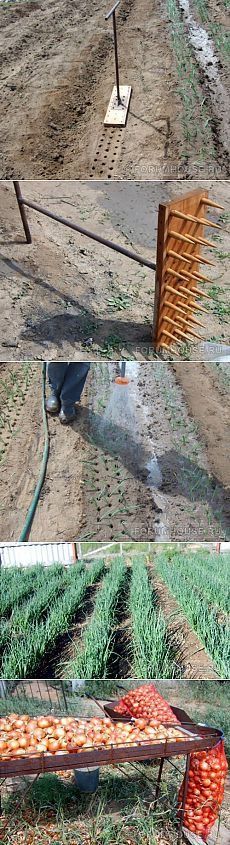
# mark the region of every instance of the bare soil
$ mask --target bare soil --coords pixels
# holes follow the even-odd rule
[[[111,22],[106,23],[104,17],[108,7],[107,0],[93,0],[87,9],[84,0],[21,0],[21,2],[0,4],[2,69],[0,79],[2,92],[1,147],[0,177],[43,178],[147,178],[195,178],[200,172],[207,178],[224,178],[229,176],[228,110],[227,105],[229,85],[227,57],[219,42],[214,45],[214,56],[218,73],[218,97],[212,84],[209,64],[202,64],[199,53],[190,45],[188,28],[176,3],[176,8],[183,31],[178,42],[178,23],[174,39],[174,11],[166,1],[152,4],[151,0],[122,0],[117,16],[121,83],[132,84],[132,98],[126,129],[103,129],[103,123],[114,81],[114,60]],[[216,11],[216,5],[209,7],[211,22],[218,23],[226,34],[228,29],[227,12],[223,4]],[[186,107],[186,94],[194,81],[192,73],[196,74],[196,103],[192,111]],[[199,14],[193,2],[191,12],[199,24]],[[180,54],[184,49],[184,65],[180,65]],[[206,36],[209,28],[203,24]]]
[[[116,364],[92,364],[75,423],[63,428],[58,419],[49,417],[50,452],[46,477],[30,533],[31,541],[113,540],[174,540],[188,542],[220,540],[229,536],[229,477],[224,465],[227,447],[227,419],[230,398],[213,378],[211,399],[209,365],[176,365],[176,379],[172,365],[160,362],[146,363],[127,364],[129,383],[126,389],[115,384]],[[0,487],[0,540],[19,540],[39,473],[44,440],[41,405],[41,368],[39,363],[32,363],[30,380],[16,423],[11,426],[9,441],[4,443],[4,431],[14,413],[14,403],[9,410],[3,429]],[[192,402],[197,379],[202,382],[202,402],[208,409],[205,430],[203,410]],[[22,374],[25,364],[4,364],[5,379],[9,381],[10,373]],[[218,448],[215,448],[216,423],[209,409],[218,405],[225,408],[219,415]]]
[[[32,210],[27,210],[33,241],[31,245],[24,243],[23,231],[12,183],[2,182],[0,186],[0,196],[3,212],[1,225],[0,286],[2,301],[0,320],[0,360],[57,359],[93,360],[126,358],[140,360],[156,358],[152,344],[152,332],[155,280],[155,272],[80,235]],[[24,195],[53,211],[141,254],[151,261],[155,261],[158,204],[186,192],[185,182],[57,182],[25,182],[23,186]],[[215,210],[210,213],[210,220],[220,221],[224,229],[213,236],[216,247],[214,258],[216,265],[209,270],[210,285],[205,284],[205,291],[212,297],[208,302],[208,314],[202,314],[202,342],[178,348],[180,358],[204,360],[207,356],[205,341],[212,341],[214,359],[220,354],[221,344],[229,344],[229,245],[230,187],[228,182],[200,182],[196,185],[209,189],[211,197],[225,207],[224,221]],[[205,250],[206,257],[213,258],[212,252]],[[178,360],[170,352],[170,359]]]

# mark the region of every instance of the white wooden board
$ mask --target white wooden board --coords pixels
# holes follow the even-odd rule
[[[121,103],[119,106],[117,100],[117,90],[116,86],[114,86],[104,121],[104,125],[113,126],[125,126],[126,124],[127,117],[131,94],[131,86],[125,85],[120,85],[120,91]]]
[[[207,841],[207,845],[229,845],[230,841],[230,834],[228,829],[222,824],[220,824],[218,832],[218,822],[216,822],[213,827]],[[183,827],[183,832],[185,841],[191,843],[191,845],[204,845],[203,839],[195,834],[189,831]]]

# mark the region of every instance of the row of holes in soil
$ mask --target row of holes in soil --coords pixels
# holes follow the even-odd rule
[[[89,512],[89,507],[96,510],[96,521],[98,528],[106,523],[111,532],[110,540],[114,539],[114,524],[110,515],[114,509],[125,508],[124,497],[124,485],[127,477],[123,472],[116,457],[113,459],[109,456],[104,455],[96,448],[93,460],[87,464],[85,462],[85,491],[87,499],[90,498],[90,504],[87,502],[87,512]],[[123,536],[127,534],[127,530],[121,525],[120,532]],[[104,516],[104,514],[108,509],[108,513]]]
[[[111,178],[121,141],[123,129],[118,129],[113,127],[110,129],[104,129],[94,157],[91,171],[90,178],[94,178],[95,174],[95,171],[98,171],[99,175],[103,175],[106,168],[108,168],[107,179]]]

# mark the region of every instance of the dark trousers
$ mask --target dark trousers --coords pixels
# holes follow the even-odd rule
[[[73,408],[75,403],[79,401],[83,390],[90,366],[91,365],[85,362],[80,363],[54,362],[50,362],[47,366],[49,384],[52,391],[57,395],[60,400],[62,408],[66,412],[70,412]]]

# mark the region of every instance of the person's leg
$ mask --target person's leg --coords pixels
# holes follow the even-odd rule
[[[68,366],[68,362],[49,362],[47,366],[47,371],[48,379],[50,390],[50,395],[46,401],[46,409],[49,413],[54,414],[58,413],[60,409],[61,402],[60,401],[60,396]]]
[[[56,395],[60,397],[61,392],[68,368],[69,367],[68,362],[49,362],[47,368],[48,377],[49,385],[51,389]]]
[[[81,396],[85,383],[90,366],[91,365],[85,362],[79,363],[73,363],[71,362],[68,367],[62,387],[60,396],[61,404],[61,413],[60,417],[61,421],[69,421],[70,417],[74,418],[75,414],[75,403],[80,401]]]

